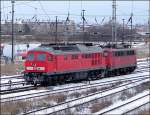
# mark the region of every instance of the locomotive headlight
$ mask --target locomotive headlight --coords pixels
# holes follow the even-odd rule
[[[45,70],[45,67],[37,67],[37,70]]]
[[[33,67],[26,67],[26,70],[33,70]]]

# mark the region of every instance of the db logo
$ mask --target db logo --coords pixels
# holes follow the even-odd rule
[[[32,64],[33,67],[36,67],[36,64]]]

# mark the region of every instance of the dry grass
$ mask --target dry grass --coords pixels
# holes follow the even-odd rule
[[[137,115],[150,115],[150,107],[147,109],[146,109],[139,111]]]
[[[41,100],[50,101],[54,101],[58,103],[64,102],[67,98],[67,96],[63,94],[59,94],[55,95],[50,95],[46,97],[43,99]]]
[[[145,90],[149,89],[150,87],[149,86],[150,82],[145,82],[147,83],[142,83],[141,85],[134,88],[135,89],[127,90],[126,92],[126,90],[122,92],[120,98],[121,100],[125,100],[135,95],[144,91]]]
[[[51,115],[76,115],[70,110],[72,109],[68,109],[61,111],[54,114]]]
[[[8,75],[16,74],[16,65],[14,64],[4,64],[6,65],[1,65],[1,72],[2,76],[3,74]]]
[[[64,102],[67,98],[67,96],[78,98],[79,97],[82,95],[86,94],[87,95],[91,93],[94,93],[100,90],[105,89],[113,86],[107,86],[109,87],[96,88],[92,88],[86,91],[83,91],[79,93],[78,92],[74,92],[68,95],[62,94],[49,95],[45,97],[38,99],[23,101],[14,102],[10,102],[2,104],[1,105],[1,113],[4,114],[16,114],[20,112],[32,110],[32,109],[40,107],[44,107],[53,105],[53,104],[49,102],[53,101],[59,103]],[[131,97],[136,94],[142,92],[144,90],[149,89],[149,84],[150,82],[146,82],[148,83],[144,83],[138,87],[133,90],[135,90],[134,94],[133,91],[125,91],[122,93],[120,98],[123,100],[124,100]],[[93,104],[91,108],[90,108],[92,113],[96,112],[112,104],[112,100],[106,99],[107,100],[95,101]],[[71,114],[72,114],[72,112],[68,110],[66,113]],[[120,83],[115,83],[117,84],[113,84],[113,85],[117,85]]]
[[[80,97],[82,95],[88,95],[92,93],[94,93],[98,91],[101,91],[114,87],[123,83],[124,82],[121,81],[117,82],[107,86],[98,88],[93,88],[89,89],[86,91],[84,91],[80,92]],[[75,93],[71,94],[71,97],[73,95],[77,95],[78,98],[79,96],[78,97],[79,94],[73,94]]]
[[[97,88],[91,88],[85,92],[88,94],[94,93],[98,91]]]
[[[97,112],[106,107],[110,106],[112,103],[111,101],[103,100],[101,101],[99,101],[93,104],[90,108],[91,109],[91,113],[93,113]]]
[[[150,89],[150,88],[149,84],[150,86],[150,81],[140,84],[142,85],[142,88],[143,90]]]
[[[31,107],[32,107],[32,102],[30,101],[26,102],[20,101],[16,102],[9,102],[2,104],[1,105],[1,113],[2,115],[5,114],[16,114],[20,112],[25,111]]]
[[[77,92],[74,92],[68,95],[71,97],[73,97],[77,98],[81,96],[81,93]]]
[[[137,58],[140,59],[144,58],[149,57],[150,54],[147,52],[141,51],[137,51]]]
[[[61,95],[50,95],[44,98],[38,99],[29,100],[25,101],[12,102],[8,102],[3,104],[1,104],[1,114],[16,114],[22,112],[28,111],[32,109],[42,107],[50,106],[53,104],[50,104],[50,101],[54,101],[58,103],[64,102],[67,98],[64,94],[59,94]]]
[[[125,100],[135,95],[136,94],[131,93],[127,91],[123,91],[121,94],[120,99],[124,101]]]
[[[98,91],[97,88],[92,88],[86,91],[82,91],[81,94],[86,95],[97,92]]]
[[[10,64],[12,63],[8,64],[1,65],[1,75],[10,75],[17,74],[17,71],[19,73],[23,71],[24,69],[23,64],[22,63],[14,64]]]

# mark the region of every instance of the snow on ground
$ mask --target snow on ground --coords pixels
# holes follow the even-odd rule
[[[115,77],[104,78],[99,80],[91,81],[90,81],[91,84],[98,83],[107,82],[113,80],[119,80],[120,78],[120,80],[124,78],[130,78],[134,77],[141,76],[149,75],[149,72],[145,72],[141,73],[135,73],[137,74],[133,73],[135,74],[123,75]],[[86,82],[86,84],[90,82],[85,81],[81,82],[83,83],[71,83],[62,85],[54,86],[50,86],[46,89],[51,90],[53,90],[66,88],[78,86],[84,85]],[[20,80],[20,81],[23,79],[12,79],[12,82],[16,82]],[[1,83],[8,83],[8,80],[2,80]],[[21,94],[17,93],[16,96],[18,94],[19,95]],[[25,93],[29,92],[30,91],[28,91]],[[23,86],[21,85],[20,85],[21,87]],[[8,88],[7,86],[6,89]],[[31,93],[32,93],[32,91],[30,92]],[[4,94],[3,96],[5,96]],[[34,91],[33,92],[34,94]],[[11,97],[11,94],[10,95]]]
[[[19,79],[19,76],[23,76],[23,74],[18,74],[20,75],[15,75],[7,76],[5,75],[1,76],[1,80],[7,78],[5,79],[9,78],[18,77]]]
[[[46,91],[48,90],[30,90],[28,91],[21,92],[8,94],[2,95],[1,94],[1,99],[6,98],[13,97],[14,96],[15,97],[16,96],[29,94],[36,93],[40,92],[38,93],[42,92],[41,93]]]
[[[124,101],[118,100],[117,102],[110,106],[100,111],[95,113],[96,114],[101,114],[105,112],[107,113],[104,114],[121,114],[125,113],[125,112],[137,107],[141,105],[150,101],[149,99],[149,95],[144,98],[141,99],[127,105],[119,108],[117,109],[112,110],[114,111],[107,112],[105,111],[108,111],[114,108],[116,108],[116,107],[124,104],[134,100],[148,94],[150,94],[149,90],[145,90],[147,91],[143,91],[142,93],[138,94],[135,96],[128,99]]]
[[[127,88],[127,86],[124,86],[110,90],[106,92],[97,93],[97,94],[84,98],[78,98],[78,100],[76,100],[72,101],[67,104],[61,104],[56,107],[55,106],[47,109],[36,112],[33,114],[49,114],[53,112],[53,111],[57,111],[70,107],[83,103],[93,100],[97,99],[101,97],[109,95],[113,93],[121,91]],[[128,85],[128,88],[133,87],[142,83],[149,81],[149,79],[148,79],[141,81],[135,83],[137,84],[132,84]]]
[[[141,61],[145,61],[144,62],[148,60],[149,59],[150,59],[150,57],[148,58],[147,56],[147,58],[137,59],[138,64],[140,60]]]
[[[16,88],[27,87],[22,85],[24,84],[16,84],[18,85],[5,86],[0,87],[0,90],[8,90]]]
[[[16,82],[24,81],[24,79],[16,78],[11,78],[9,79],[5,79],[1,80],[1,84],[6,83],[10,82],[8,81],[10,80],[13,82],[11,83]]]
[[[140,47],[146,44],[144,43],[146,42],[144,42],[140,43],[132,44],[132,46],[136,48],[136,47]]]
[[[39,93],[41,94],[34,94],[34,93],[34,92],[31,93],[31,91],[28,93],[25,94],[32,94],[34,95],[32,95],[24,96],[24,98],[35,96],[46,95],[47,97],[46,93],[47,94],[51,95],[49,93],[51,92],[42,92],[45,91],[51,91],[52,94],[53,92],[53,91],[57,93],[58,92],[63,92],[63,90],[64,89],[64,91],[66,91],[66,88],[65,90],[64,87],[58,86],[54,86],[58,88],[52,88],[50,89],[49,87],[49,90],[44,90]],[[88,90],[92,88],[94,88],[91,86],[95,86],[98,84],[90,84],[86,86],[88,88],[84,89],[78,90],[79,86],[76,91],[76,88],[72,88],[75,90],[74,91],[70,91],[67,93],[65,93],[65,95],[68,94],[66,95],[72,94],[70,93],[76,92],[77,94],[77,92],[81,94],[82,97],[83,96],[85,95],[82,95],[82,92],[86,90]],[[109,82],[105,82],[107,83],[103,83],[105,84],[100,86],[94,87],[96,88],[104,88],[111,87],[111,83],[110,85]],[[6,97],[11,97],[16,96],[14,95],[7,94],[6,96],[4,95],[1,96],[1,100],[2,99]],[[24,93],[23,94],[21,93],[15,95],[20,96],[16,98],[14,99],[20,99],[21,97],[21,94],[22,96]],[[71,97],[67,96],[67,99],[65,100],[69,100],[73,98],[74,97]],[[67,88],[71,87],[72,86],[76,86],[74,85],[76,84],[73,85],[73,83],[70,87],[70,85],[69,83]],[[57,89],[62,89],[61,91],[54,91]],[[81,84],[76,85],[77,86],[85,85],[81,83]],[[43,96],[39,97],[37,98],[43,98]],[[126,82],[124,83],[128,83],[130,82]],[[115,81],[114,82],[115,84]]]
[[[99,80],[91,81],[89,82],[93,84],[94,83],[100,83],[109,81],[114,80],[119,80],[120,78],[120,80],[124,78],[130,78],[139,76],[143,76],[150,75],[148,73],[150,72],[142,72],[144,73],[140,73],[125,75],[123,75],[115,77],[104,78]],[[50,86],[49,89],[53,90],[65,88],[69,87],[78,86],[85,85],[83,84],[88,83],[88,81],[84,81],[86,82],[82,81],[85,83],[76,83],[78,84],[74,83],[66,84],[58,86]]]

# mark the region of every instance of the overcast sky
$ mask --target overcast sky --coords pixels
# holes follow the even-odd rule
[[[100,23],[105,16],[105,20],[103,21],[107,22],[110,18],[112,15],[112,1],[16,1],[15,4],[15,19],[32,19],[36,14],[37,16],[37,18],[41,20],[46,20],[51,19],[49,20],[54,20],[56,15],[57,15],[59,20],[65,20],[67,17],[68,10],[70,13],[70,19],[74,20],[77,22],[81,22],[81,10],[83,9],[87,10],[85,12],[85,17],[88,23],[96,23],[95,18],[96,17],[97,22]],[[122,22],[123,17],[124,18],[126,22],[129,18],[132,11],[133,12],[134,18],[133,23],[139,23],[143,24],[148,22],[148,8],[149,2],[147,1],[117,1],[117,20],[120,22]],[[2,5],[1,3],[2,9],[2,20],[11,19],[11,2],[9,1],[2,1]]]

